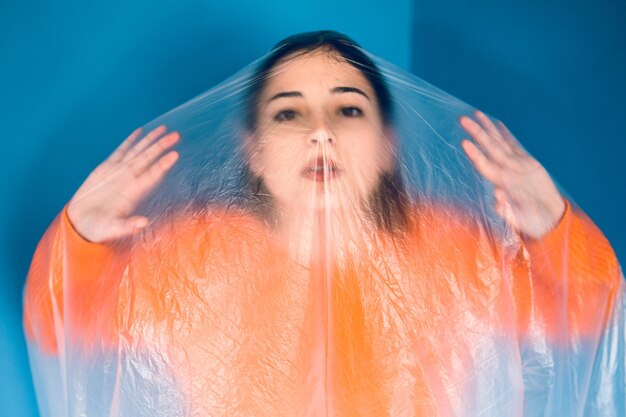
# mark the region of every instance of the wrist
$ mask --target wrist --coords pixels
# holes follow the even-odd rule
[[[94,241],[88,237],[86,235],[82,229],[77,224],[76,220],[79,216],[76,215],[75,210],[70,202],[64,207],[63,211],[63,215],[65,219],[67,224],[76,235],[81,239],[88,243],[96,244],[99,243]]]
[[[566,218],[571,208],[569,201],[562,197],[560,197],[560,205],[555,205],[553,211],[552,220],[549,227],[546,227],[545,231],[535,236],[522,233],[520,235],[526,245],[535,245],[540,242],[547,241],[552,237],[559,234],[559,230],[562,229],[562,225],[566,222]]]

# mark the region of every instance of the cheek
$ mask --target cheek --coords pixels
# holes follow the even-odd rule
[[[381,172],[386,172],[391,171],[393,164],[393,154],[388,139],[383,136],[378,130],[370,128],[351,132],[340,142],[342,146],[342,152],[350,162],[353,170],[363,176],[363,181],[372,176],[377,178]]]
[[[297,140],[287,140],[280,138],[269,138],[260,144],[257,156],[258,161],[256,174],[263,178],[271,193],[276,196],[287,195],[291,194],[293,188],[297,186],[295,179],[299,177],[304,152]]]
[[[262,163],[267,174],[275,172],[279,172],[284,173],[295,169],[303,152],[302,147],[297,139],[293,140],[278,138],[270,138],[262,144],[260,151]]]

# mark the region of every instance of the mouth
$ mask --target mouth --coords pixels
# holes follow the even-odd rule
[[[337,166],[335,162],[327,158],[318,157],[318,158],[312,160],[302,171],[302,176],[307,179],[316,182],[321,182],[330,181],[336,178],[341,174],[341,170]]]

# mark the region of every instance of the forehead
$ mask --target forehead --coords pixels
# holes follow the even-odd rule
[[[289,55],[277,63],[270,72],[262,96],[272,95],[280,91],[300,91],[304,92],[319,89],[328,90],[333,87],[340,86],[351,86],[361,88],[372,94],[372,86],[362,73],[337,53],[322,51],[315,51],[302,54]]]

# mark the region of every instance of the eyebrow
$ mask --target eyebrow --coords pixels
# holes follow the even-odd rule
[[[334,94],[343,93],[356,93],[361,95],[370,100],[370,97],[364,92],[362,90],[355,87],[341,86],[335,87],[330,92]],[[281,92],[276,94],[269,99],[268,102],[279,98],[290,97],[303,97],[302,93],[298,91],[287,91]]]
[[[370,97],[364,92],[362,90],[355,87],[339,86],[341,87],[336,87],[331,90],[331,93],[355,93],[360,94],[369,100],[370,100]]]
[[[286,97],[303,97],[302,93],[298,91],[288,91],[286,92],[282,92],[278,93],[270,98],[268,102],[279,98]]]

